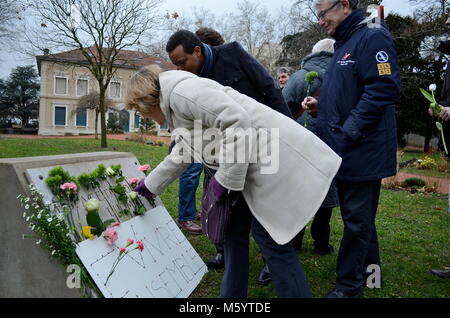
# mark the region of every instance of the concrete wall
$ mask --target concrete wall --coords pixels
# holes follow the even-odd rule
[[[27,169],[91,161],[135,157],[129,153],[99,152],[81,154],[5,159],[0,159],[0,240],[1,244],[0,253],[0,297],[72,297],[80,297],[77,289],[68,289],[66,285],[67,274],[64,267],[57,260],[51,260],[49,252],[36,244],[36,239],[22,239],[22,234],[33,234],[23,217],[23,210],[17,198],[19,194],[29,195],[28,190],[28,181],[25,173]]]
[[[425,140],[425,137],[419,135],[413,134],[409,134],[405,136],[405,141],[406,139],[407,146],[416,147],[422,149],[423,149]],[[437,138],[432,138],[430,142],[430,146],[433,147],[433,150],[437,150],[438,140]]]

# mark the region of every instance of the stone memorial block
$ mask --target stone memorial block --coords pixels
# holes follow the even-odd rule
[[[112,245],[108,245],[103,237],[83,241],[77,245],[77,253],[93,279],[105,297],[188,297],[206,272],[206,266],[175,224],[160,200],[156,198],[154,207],[145,198],[138,198],[140,205],[145,207],[145,215],[136,216],[129,212],[134,210],[138,204],[129,199],[127,203],[119,202],[116,192],[111,190],[115,185],[114,179],[106,178],[93,188],[78,187],[78,200],[69,203],[74,225],[79,232],[83,226],[87,225],[84,205],[87,200],[94,198],[102,202],[99,212],[102,221],[111,220],[122,222],[116,228],[120,238]],[[49,261],[50,253],[36,245],[35,240],[22,240],[22,234],[33,234],[22,217],[23,211],[17,199],[18,194],[29,195],[28,185],[33,184],[43,194],[44,200],[56,203],[57,209],[62,208],[62,204],[55,201],[55,197],[45,182],[50,170],[56,167],[61,167],[73,176],[92,172],[100,163],[105,166],[120,165],[124,180],[131,178],[144,178],[144,173],[138,170],[140,164],[132,153],[99,152],[95,153],[74,154],[54,156],[5,159],[0,159],[0,212],[3,220],[0,224],[0,239],[4,245],[0,252],[0,297],[79,297],[79,293],[74,289],[69,289],[66,284],[68,274],[57,261]],[[143,251],[135,250],[127,254],[116,267],[114,273],[110,275],[112,263],[116,260],[120,249],[128,238],[138,241],[142,241],[145,247]],[[123,181],[124,188],[131,192],[132,188],[127,182]]]

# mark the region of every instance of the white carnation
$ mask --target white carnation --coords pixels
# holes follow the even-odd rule
[[[90,199],[84,205],[87,211],[90,212],[98,211],[100,207],[100,201],[96,199]]]

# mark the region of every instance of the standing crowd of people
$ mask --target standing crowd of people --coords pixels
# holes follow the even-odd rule
[[[290,66],[277,69],[277,83],[262,65],[236,42],[226,43],[219,33],[209,28],[201,28],[195,33],[185,30],[176,31],[168,40],[166,50],[177,71],[164,71],[154,65],[145,67],[129,80],[126,105],[160,124],[167,123],[173,134],[174,141],[170,153],[135,189],[142,196],[158,196],[168,185],[179,177],[179,206],[178,225],[191,234],[200,234],[204,231],[194,220],[208,217],[196,210],[195,197],[201,173],[205,172],[202,202],[212,203],[202,211],[225,207],[229,210],[224,227],[224,242],[215,241],[216,255],[206,263],[209,269],[225,268],[219,297],[247,297],[249,268],[249,233],[260,248],[265,265],[257,280],[262,284],[273,282],[278,297],[312,297],[297,251],[301,250],[306,225],[312,220],[311,235],[314,241],[314,253],[325,256],[335,250],[330,243],[330,221],[333,208],[340,206],[344,229],[338,252],[335,288],[324,297],[335,298],[362,298],[369,265],[381,266],[377,232],[375,224],[382,179],[396,174],[396,156],[397,146],[395,106],[400,97],[400,72],[394,42],[383,20],[377,28],[368,26],[364,11],[358,8],[358,0],[315,0],[314,6],[321,25],[330,37],[317,42],[296,73]],[[278,142],[278,170],[270,174],[261,173],[266,156],[251,148],[249,156],[258,160],[241,162],[222,162],[219,153],[229,151],[230,146],[243,145],[245,137],[227,138],[228,130],[237,129],[277,129],[279,134],[268,134]],[[223,138],[214,141],[221,151],[208,155],[193,149],[192,162],[182,162],[176,157],[187,149],[192,150],[193,140],[176,134],[177,128],[193,132],[197,121],[202,122],[202,129],[215,128]],[[450,120],[448,103],[440,115],[445,120]],[[264,137],[258,133],[258,140]]]

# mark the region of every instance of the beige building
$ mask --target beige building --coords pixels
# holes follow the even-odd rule
[[[84,65],[88,63],[79,49],[55,54],[50,54],[45,50],[44,55],[36,56],[39,74],[41,79],[40,90],[39,125],[38,135],[78,135],[95,133],[95,110],[77,114],[75,110],[79,99],[83,96],[95,91],[99,91],[98,82]],[[142,52],[122,50],[118,55],[115,75],[108,88],[107,96],[113,101],[113,105],[118,109],[116,113],[119,117],[119,126],[125,132],[138,131],[140,118],[135,112],[124,109],[119,111],[124,102],[125,86],[129,79],[140,67],[151,64],[157,64],[164,68],[173,68],[172,64]],[[159,135],[168,135],[167,126],[160,126],[156,124]],[[115,112],[109,109],[106,120]],[[97,130],[100,134],[100,122]]]

